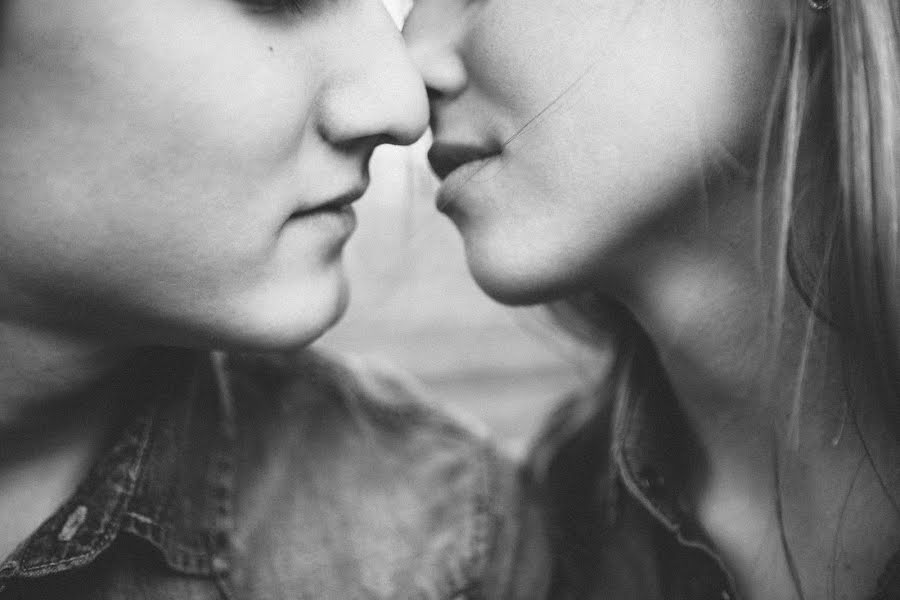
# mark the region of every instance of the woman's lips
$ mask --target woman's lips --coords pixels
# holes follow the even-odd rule
[[[290,215],[289,219],[300,218],[325,213],[337,213],[344,212],[357,200],[363,196],[368,186],[368,181],[365,181],[351,187],[345,192],[337,195],[331,199],[297,209]]]
[[[299,232],[309,244],[310,234],[321,235],[332,241],[343,242],[355,231],[357,224],[357,218],[352,204],[346,203],[342,204],[335,204],[293,214],[285,223],[282,228],[282,233],[295,235]]]
[[[295,231],[299,229],[308,232],[310,227],[323,232],[337,239],[345,239],[356,229],[356,218],[353,203],[363,195],[367,188],[368,180],[349,187],[345,192],[337,194],[330,199],[320,202],[305,204],[290,214],[282,226],[282,231]]]
[[[431,147],[428,153],[428,158],[434,172],[442,180],[455,170],[465,164],[496,156],[501,152],[499,147],[484,146],[436,141]]]

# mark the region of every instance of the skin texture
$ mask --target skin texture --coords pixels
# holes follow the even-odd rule
[[[379,143],[412,143],[422,132],[427,118],[422,85],[404,52],[398,33],[378,0],[356,0],[336,5],[312,0],[302,15],[288,10],[260,15],[236,0],[142,0],[138,2],[31,0],[6,3],[0,75],[0,247],[0,316],[7,320],[43,322],[54,328],[73,328],[133,342],[284,347],[310,342],[337,318],[347,300],[340,255],[347,233],[342,226],[312,218],[287,221],[292,213],[366,188],[369,156]]]
[[[744,158],[761,124],[782,27],[774,2],[709,2],[701,0],[684,3],[552,0],[543,4],[529,0],[495,1],[426,0],[417,4],[403,30],[432,95],[432,125],[436,141],[464,142],[486,147],[503,146],[497,156],[476,168],[465,168],[446,179],[438,203],[460,229],[474,276],[489,294],[508,302],[534,302],[565,290],[596,284],[599,268],[612,292],[634,267],[631,255],[663,221],[671,227],[673,212],[683,215],[705,209],[700,187],[710,168],[731,168],[736,157]]]
[[[355,223],[352,211],[314,215],[308,211],[331,201],[356,199],[367,187],[369,158],[378,144],[409,144],[419,137],[427,126],[427,104],[422,82],[404,49],[400,34],[379,0],[309,1],[295,10],[279,0],[82,0],[9,0],[0,11],[0,314],[0,558],[4,557],[72,492],[106,441],[121,409],[105,383],[114,379],[132,354],[146,345],[263,350],[296,348],[314,340],[340,316],[348,299],[340,252]]]
[[[623,305],[652,340],[680,404],[706,450],[710,465],[691,501],[696,517],[735,575],[743,598],[794,600],[799,585],[805,598],[869,598],[876,580],[900,543],[900,514],[893,499],[900,487],[898,443],[879,399],[838,334],[823,325],[808,331],[809,309],[789,284],[784,296],[784,329],[777,354],[771,352],[768,306],[777,288],[777,209],[764,197],[759,214],[753,181],[759,146],[791,4],[766,0],[635,2],[616,0],[417,0],[403,31],[429,92],[434,143],[429,156],[443,180],[436,203],[459,228],[473,276],[488,294],[507,304],[532,304],[590,290]],[[845,364],[857,410],[855,427],[848,423]],[[812,13],[807,36],[828,14]],[[790,574],[788,551],[797,565],[797,579]],[[460,154],[479,158],[456,167]],[[822,148],[812,133],[806,150]],[[466,151],[447,152],[448,145],[464,145]]]

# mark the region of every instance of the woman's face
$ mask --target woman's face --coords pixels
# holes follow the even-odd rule
[[[696,220],[705,207],[701,188],[718,174],[750,168],[755,140],[761,131],[789,4],[774,0],[682,0],[677,2],[621,0],[417,0],[403,33],[430,92],[434,144],[429,155],[435,171],[444,179],[437,204],[460,228],[473,274],[488,293],[507,302],[534,302],[554,298],[586,286],[608,286],[610,293],[635,269],[647,267],[636,258],[654,252],[654,243],[684,219]]]
[[[369,157],[381,143],[407,144],[418,138],[428,124],[425,92],[397,29],[377,0],[256,0],[10,0],[2,6],[0,76],[0,312],[2,318],[113,335],[125,341],[277,347],[310,342],[339,316],[347,299],[340,252],[355,224],[348,205],[367,187]]]

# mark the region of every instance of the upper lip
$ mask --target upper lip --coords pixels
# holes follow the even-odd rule
[[[496,147],[472,144],[435,141],[428,153],[428,158],[434,172],[440,179],[444,179],[452,172],[464,164],[493,156],[499,154],[500,149]]]
[[[295,210],[290,217],[321,211],[338,210],[346,206],[351,204],[363,196],[367,189],[368,185],[368,181],[362,181],[349,188],[344,192],[334,196],[325,201],[309,205],[305,205]]]

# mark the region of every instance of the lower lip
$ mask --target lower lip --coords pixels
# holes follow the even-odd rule
[[[352,206],[348,204],[337,208],[325,209],[295,214],[286,222],[285,226],[300,226],[315,229],[331,237],[346,239],[356,230],[357,220],[356,215]]]
[[[444,212],[452,211],[454,205],[458,204],[463,195],[463,188],[477,178],[479,173],[496,158],[492,156],[466,163],[457,168],[447,175],[441,185],[437,197],[437,209]]]

